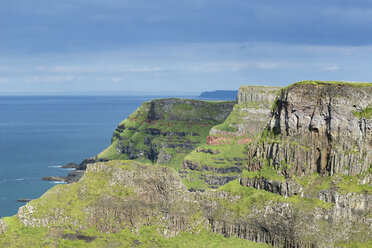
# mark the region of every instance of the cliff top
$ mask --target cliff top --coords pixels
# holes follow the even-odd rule
[[[337,81],[322,81],[312,80],[308,80],[306,81],[302,81],[294,83],[286,87],[286,88],[295,86],[296,85],[306,85],[325,86],[343,86],[362,87],[372,87],[372,83],[366,82],[355,82]]]

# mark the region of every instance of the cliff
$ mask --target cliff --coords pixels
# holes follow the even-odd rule
[[[186,179],[185,184],[195,190],[205,189],[209,187],[216,188],[238,178],[248,162],[246,147],[247,143],[251,142],[266,126],[269,120],[274,102],[281,88],[277,87],[255,86],[242,86],[239,90],[237,99],[238,101],[230,114],[224,122],[212,128],[208,137],[207,144],[201,145],[184,158],[182,169],[180,172],[182,178]]]
[[[367,170],[370,166],[372,159],[372,120],[363,114],[372,106],[372,84],[335,83],[327,82],[298,82],[282,90],[278,99],[275,103],[276,107],[271,118],[265,135],[249,151],[249,169],[253,170],[260,167],[267,161],[279,170],[282,165],[281,171],[288,176],[294,175],[298,176],[309,175],[316,172],[322,175],[329,175],[340,174],[354,176]]]
[[[122,122],[114,132],[111,146],[94,159],[88,160],[79,167],[86,167],[86,172],[78,182],[54,187],[38,199],[30,202],[20,209],[17,215],[0,220],[0,246],[9,247],[162,247],[297,247],[372,247],[372,220],[371,216],[372,188],[371,126],[372,108],[372,83],[354,83],[306,81],[297,83],[281,89],[266,87],[240,87],[237,104],[230,102],[209,102],[174,99],[155,100],[144,104],[127,119]]]
[[[218,99],[227,99],[236,100],[237,95],[238,91],[234,90],[217,90],[215,91],[206,91],[201,93],[199,97],[201,98]]]
[[[97,156],[101,159],[135,159],[144,162],[149,162],[169,165],[175,167],[179,166],[184,156],[201,144],[206,142],[206,137],[212,127],[224,121],[228,116],[233,108],[234,102],[214,102],[191,100],[174,99],[160,99],[145,103],[117,127],[114,133],[111,146]]]

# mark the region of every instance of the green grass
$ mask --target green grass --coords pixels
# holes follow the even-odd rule
[[[244,110],[247,109],[265,109],[273,103],[269,102],[260,102],[260,103],[252,101],[251,101],[240,104],[236,104],[233,109],[233,110],[225,121],[221,124],[215,126],[214,128],[225,132],[237,132],[238,130],[237,125],[245,123],[248,116],[248,113]]]
[[[8,229],[6,233],[0,235],[0,247],[11,247],[9,248],[15,247],[19,248],[24,247],[45,247],[54,241],[46,236],[49,229],[45,228],[32,228],[26,227],[20,222],[16,216],[12,217],[8,217],[4,218],[8,225]]]
[[[362,87],[372,87],[372,83],[366,82],[355,82],[337,81],[321,81],[313,80],[310,80],[306,81],[302,81],[294,83],[286,87],[287,88],[294,87],[292,86],[299,85],[307,85],[326,86],[331,86],[329,85],[338,86],[343,86]]]
[[[175,100],[171,109],[166,112],[157,120],[149,120],[148,116],[151,109],[151,102],[146,102],[119,125],[114,134],[112,144],[98,155],[99,158],[114,159],[129,159],[129,155],[125,154],[119,154],[115,151],[119,144],[123,147],[128,147],[132,150],[132,154],[138,154],[137,160],[141,162],[149,162],[146,154],[150,154],[152,149],[158,149],[161,147],[173,146],[176,144],[181,144],[190,143],[195,147],[201,144],[205,144],[210,130],[214,125],[224,122],[213,119],[220,114],[219,104],[227,102],[203,102],[195,100],[165,99],[161,100],[154,100],[152,103],[155,103],[155,108],[162,108],[162,101]],[[183,159],[192,149],[185,149],[173,148],[167,147],[167,153],[172,155],[171,161],[166,164],[162,164],[176,169],[180,168]],[[162,133],[171,132],[186,132],[186,136],[172,136],[154,135],[147,133],[149,129],[156,130]],[[161,112],[161,109],[156,109],[155,111]],[[145,140],[150,141],[150,143],[145,143]]]
[[[242,162],[244,165],[244,161],[231,161],[236,158],[247,160],[246,149],[246,145],[237,143],[239,139],[232,137],[228,137],[231,144],[209,145],[202,145],[197,148],[187,155],[184,160],[188,160],[201,165],[207,165],[212,167],[221,168],[232,167],[237,165],[233,164],[237,162]],[[199,149],[203,149],[207,150],[210,149],[219,153],[213,154],[201,152],[196,151]]]
[[[190,231],[182,232],[176,236],[171,238],[165,238],[159,233],[163,228],[159,226],[144,226],[136,232],[124,229],[116,233],[102,233],[92,228],[85,230],[75,231],[68,229],[64,230],[64,234],[76,234],[87,237],[92,237],[93,241],[89,242],[82,240],[59,239],[55,237],[45,228],[26,227],[15,217],[4,218],[9,225],[9,229],[7,233],[0,235],[0,246],[10,248],[37,247],[86,248],[125,247],[180,247],[178,248],[199,247],[213,248],[222,247],[228,247],[267,248],[272,246],[264,244],[259,244],[246,240],[233,237],[231,238],[226,238],[219,234],[213,233],[203,228],[196,228]]]
[[[247,187],[240,185],[238,180],[234,180],[217,189],[220,191],[225,191],[231,194],[236,196],[240,196],[240,198],[234,202],[231,202],[227,200],[224,206],[229,209],[236,213],[236,217],[242,217],[251,211],[253,207],[256,208],[260,208],[268,204],[284,202],[291,203],[294,208],[305,211],[317,208],[329,209],[334,205],[317,199],[302,198],[298,195],[290,197],[285,197],[272,193],[263,190],[259,190],[251,187]]]
[[[366,175],[371,173],[371,170],[365,172],[355,176],[343,175],[338,174],[330,176],[322,176],[317,173],[301,178],[293,177],[299,184],[303,186],[305,192],[309,193],[311,195],[315,195],[319,191],[325,189],[329,189],[333,188],[342,194],[355,193],[359,193],[357,194],[363,193],[372,194],[372,189],[368,183],[362,184],[360,182]]]
[[[167,239],[160,235],[156,226],[144,226],[139,230],[137,234],[128,230],[124,230],[118,233],[109,234],[105,234],[93,231],[86,234],[97,237],[94,241],[87,243],[83,241],[60,240],[58,244],[61,247],[69,247],[73,248],[78,247],[90,247],[94,248],[115,247],[175,247],[181,248],[198,247],[212,248],[223,247],[267,248],[271,246],[264,244],[259,244],[242,239],[234,238],[226,238],[221,235],[204,230],[202,230],[191,232],[183,232],[172,238]]]
[[[280,175],[278,175],[277,170],[267,163],[265,163],[265,165],[259,170],[255,171],[251,171],[245,170],[243,171],[241,176],[245,178],[258,178],[256,179],[263,178],[268,179],[276,181],[285,182],[286,180],[284,176]]]
[[[343,243],[339,243],[335,244],[335,247],[344,248],[363,248],[372,247],[372,239],[368,240],[370,241],[364,242],[353,242]]]
[[[364,118],[369,119],[371,119],[372,117],[372,107],[368,107],[359,112],[355,111],[353,111],[353,114],[360,119]]]

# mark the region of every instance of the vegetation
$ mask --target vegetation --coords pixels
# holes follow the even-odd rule
[[[341,86],[348,85],[346,86],[359,87],[372,87],[372,83],[364,82],[355,82],[337,81],[321,81],[310,80],[306,81],[303,81],[297,82],[286,87],[287,88],[293,87],[293,86],[301,84],[302,85],[309,85],[324,86],[328,85]]]
[[[286,180],[284,176],[282,175],[278,175],[278,171],[274,168],[268,163],[265,163],[263,167],[259,170],[255,171],[251,171],[245,170],[243,171],[241,176],[244,178],[264,178],[276,181],[285,182]]]
[[[317,173],[312,174],[312,175],[301,178],[293,177],[299,184],[303,186],[305,192],[311,195],[315,195],[319,191],[325,189],[329,189],[333,188],[342,194],[353,193],[365,193],[372,194],[372,189],[367,182],[363,184],[360,182],[366,177],[372,174],[372,170],[370,169],[365,172],[355,176],[345,175],[340,175],[338,174],[330,176],[322,176]]]
[[[307,210],[317,208],[329,209],[334,205],[317,199],[303,198],[297,195],[296,196],[288,197],[281,196],[277,194],[271,193],[266,191],[240,185],[238,180],[234,180],[224,185],[217,190],[229,192],[232,195],[236,196],[240,196],[240,198],[234,202],[231,202],[227,200],[221,200],[226,201],[225,208],[228,208],[233,211],[239,216],[243,216],[252,211],[252,208],[260,208],[266,205],[277,202],[287,202],[292,204],[296,208],[300,210]]]
[[[371,119],[372,117],[372,105],[371,103],[368,107],[359,112],[355,111],[353,111],[353,114],[360,119],[364,118],[369,119]]]
[[[167,99],[163,100],[155,100],[151,102],[142,103],[142,106],[121,123],[118,126],[114,132],[111,145],[97,156],[100,158],[113,159],[134,159],[141,162],[157,162],[163,165],[179,169],[185,156],[192,151],[192,149],[201,144],[205,144],[207,135],[213,126],[223,122],[216,117],[221,114],[220,105],[225,104],[230,102],[210,101],[182,100],[177,99]],[[169,159],[157,161],[162,148],[163,154]],[[166,110],[161,109],[166,108]]]

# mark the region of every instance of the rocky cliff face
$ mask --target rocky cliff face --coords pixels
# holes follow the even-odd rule
[[[180,164],[179,160],[199,145],[206,142],[206,137],[210,129],[215,125],[224,121],[231,112],[234,102],[211,102],[192,100],[173,99],[160,99],[145,103],[136,111],[116,128],[112,140],[111,146],[105,151],[98,155],[99,158],[114,159],[136,159],[145,162],[150,162],[164,164],[170,164],[176,167]]]
[[[8,228],[8,226],[6,222],[2,219],[0,219],[0,234],[2,234],[6,232]]]
[[[357,84],[317,82],[300,82],[282,90],[276,104],[276,108],[268,126],[268,133],[249,152],[249,168],[253,169],[261,167],[265,160],[269,160],[278,169],[282,167],[283,172],[290,176],[295,175],[299,176],[308,175],[317,172],[323,175],[343,174],[356,175],[368,169],[372,160],[372,120],[360,114],[372,104],[372,84],[361,85]]]
[[[214,126],[211,130],[208,138],[207,145],[203,145],[193,151],[185,157],[180,175],[187,180],[186,183],[194,189],[204,189],[208,187],[216,188],[238,178],[240,174],[248,163],[246,152],[246,145],[264,129],[269,121],[274,101],[280,91],[280,87],[250,86],[242,86],[239,90],[237,98],[238,102],[234,107],[227,119],[221,124]]]
[[[241,86],[238,92],[237,101],[237,105],[235,105],[232,113],[224,123],[213,128],[210,133],[212,135],[237,135],[241,136],[250,135],[254,135],[262,131],[265,126],[266,126],[269,119],[273,104],[281,88],[279,87],[253,86]]]

